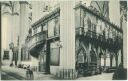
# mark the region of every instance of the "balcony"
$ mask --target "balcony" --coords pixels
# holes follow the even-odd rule
[[[101,36],[103,35],[98,35],[95,31],[88,30],[86,27],[86,29],[82,27],[78,27],[80,28],[76,28],[76,36],[79,36],[77,37],[81,36],[85,36],[85,37],[97,39],[99,37],[97,36],[103,37]]]
[[[43,43],[44,44],[46,40],[47,36],[47,31],[43,31],[43,32],[38,33],[32,36],[28,39],[27,43],[26,43],[31,55],[35,56],[34,55],[34,53],[39,50],[40,50],[39,47],[40,49],[40,45],[41,47]],[[36,54],[37,54],[37,53],[36,52]]]
[[[109,38],[111,37],[106,37],[104,33],[104,35],[102,34],[97,33],[94,31],[89,30],[84,28],[85,27],[80,27],[76,29],[76,39],[78,37],[83,40],[85,41],[83,42],[88,42],[89,44],[89,42],[94,44],[97,45],[98,45],[104,48],[104,47],[107,48],[111,48],[109,49],[113,48],[117,49],[117,46],[119,50],[120,48],[120,47],[122,44],[121,38],[117,37]]]

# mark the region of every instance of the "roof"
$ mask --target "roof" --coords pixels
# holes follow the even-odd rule
[[[39,24],[40,23],[41,23],[46,20],[52,16],[56,15],[55,14],[60,12],[60,7],[57,8],[48,14],[44,16],[40,19],[34,23],[32,24],[32,28],[33,27]]]
[[[99,14],[88,8],[84,5],[84,4],[80,3],[76,5],[75,8],[75,9],[80,8],[82,8],[86,10],[97,17],[100,18],[100,19],[108,24],[113,27],[113,28],[121,33],[123,33],[122,29],[120,28],[118,27],[120,26],[118,26],[106,19],[104,19],[106,18],[99,15]],[[52,16],[55,15],[55,14],[60,12],[60,7],[57,8],[51,12],[40,19],[36,22],[32,24],[32,28],[33,27],[39,24],[40,23],[41,23],[48,19]]]

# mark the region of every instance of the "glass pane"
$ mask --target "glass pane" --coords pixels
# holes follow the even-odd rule
[[[60,23],[59,18],[57,18],[55,19],[55,23],[54,34],[55,36],[59,35],[60,28],[60,24],[59,21]]]

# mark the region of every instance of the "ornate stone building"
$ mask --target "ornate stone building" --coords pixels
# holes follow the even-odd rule
[[[85,68],[87,72],[91,69],[91,74],[95,74],[100,67],[103,67],[104,70],[109,67],[116,67],[120,64],[122,59],[119,57],[122,57],[122,48],[123,44],[122,37],[122,31],[119,27],[107,20],[97,12],[92,9],[94,8],[90,7],[86,7],[86,5],[80,3],[75,4],[75,1],[74,3],[69,1],[70,2],[64,2],[59,4],[59,6],[40,19],[34,23],[33,24],[30,30],[30,34],[31,34],[26,44],[28,48],[28,50],[32,57],[34,58],[32,62],[34,62],[36,67],[38,68],[38,71],[43,71],[47,73],[51,73],[57,75],[57,77],[67,79],[65,78],[71,79],[76,77],[77,76],[76,71],[76,64],[80,64],[78,68],[86,67]],[[70,15],[69,13],[70,10]]]
[[[55,75],[59,78],[68,79],[72,79],[76,78],[78,74],[77,73],[86,75],[87,74],[95,74],[100,73],[100,71],[101,67],[104,71],[108,68],[114,67],[115,69],[121,63],[123,63],[123,46],[124,42],[123,37],[123,30],[118,26],[111,22],[108,17],[108,9],[107,11],[107,15],[104,16],[99,12],[92,6],[87,7],[86,4],[78,3],[71,1],[67,1],[50,3],[46,1],[47,2],[28,2],[24,1],[26,2],[20,2],[19,14],[18,19],[17,19],[20,23],[18,27],[20,29],[17,29],[19,33],[17,35],[13,30],[13,33],[15,33],[15,37],[19,37],[17,41],[18,54],[17,58],[18,62],[18,64],[24,64],[29,66],[35,71],[44,72],[48,74],[50,74],[50,73]],[[8,52],[9,51],[5,50],[5,56],[8,56]],[[108,3],[106,5],[108,8]],[[3,59],[7,59],[9,58],[5,58]]]
[[[100,67],[102,67],[103,66],[105,70],[108,67],[118,67],[118,65],[122,62],[123,58],[123,33],[122,29],[121,29],[117,26],[106,19],[98,13],[92,8],[88,8],[84,5],[79,4],[76,8],[76,27],[76,57],[79,58],[79,55],[82,54],[84,59],[83,63],[86,63],[86,66],[91,67],[92,65],[92,70],[94,65]],[[91,69],[90,67],[89,69]]]

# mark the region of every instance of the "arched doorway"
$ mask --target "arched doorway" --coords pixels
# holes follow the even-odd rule
[[[91,58],[90,66],[89,67],[92,72],[91,71],[92,76],[94,74],[96,74],[97,70],[97,56],[95,50],[94,52],[94,48],[91,48],[90,53],[90,60]]]

